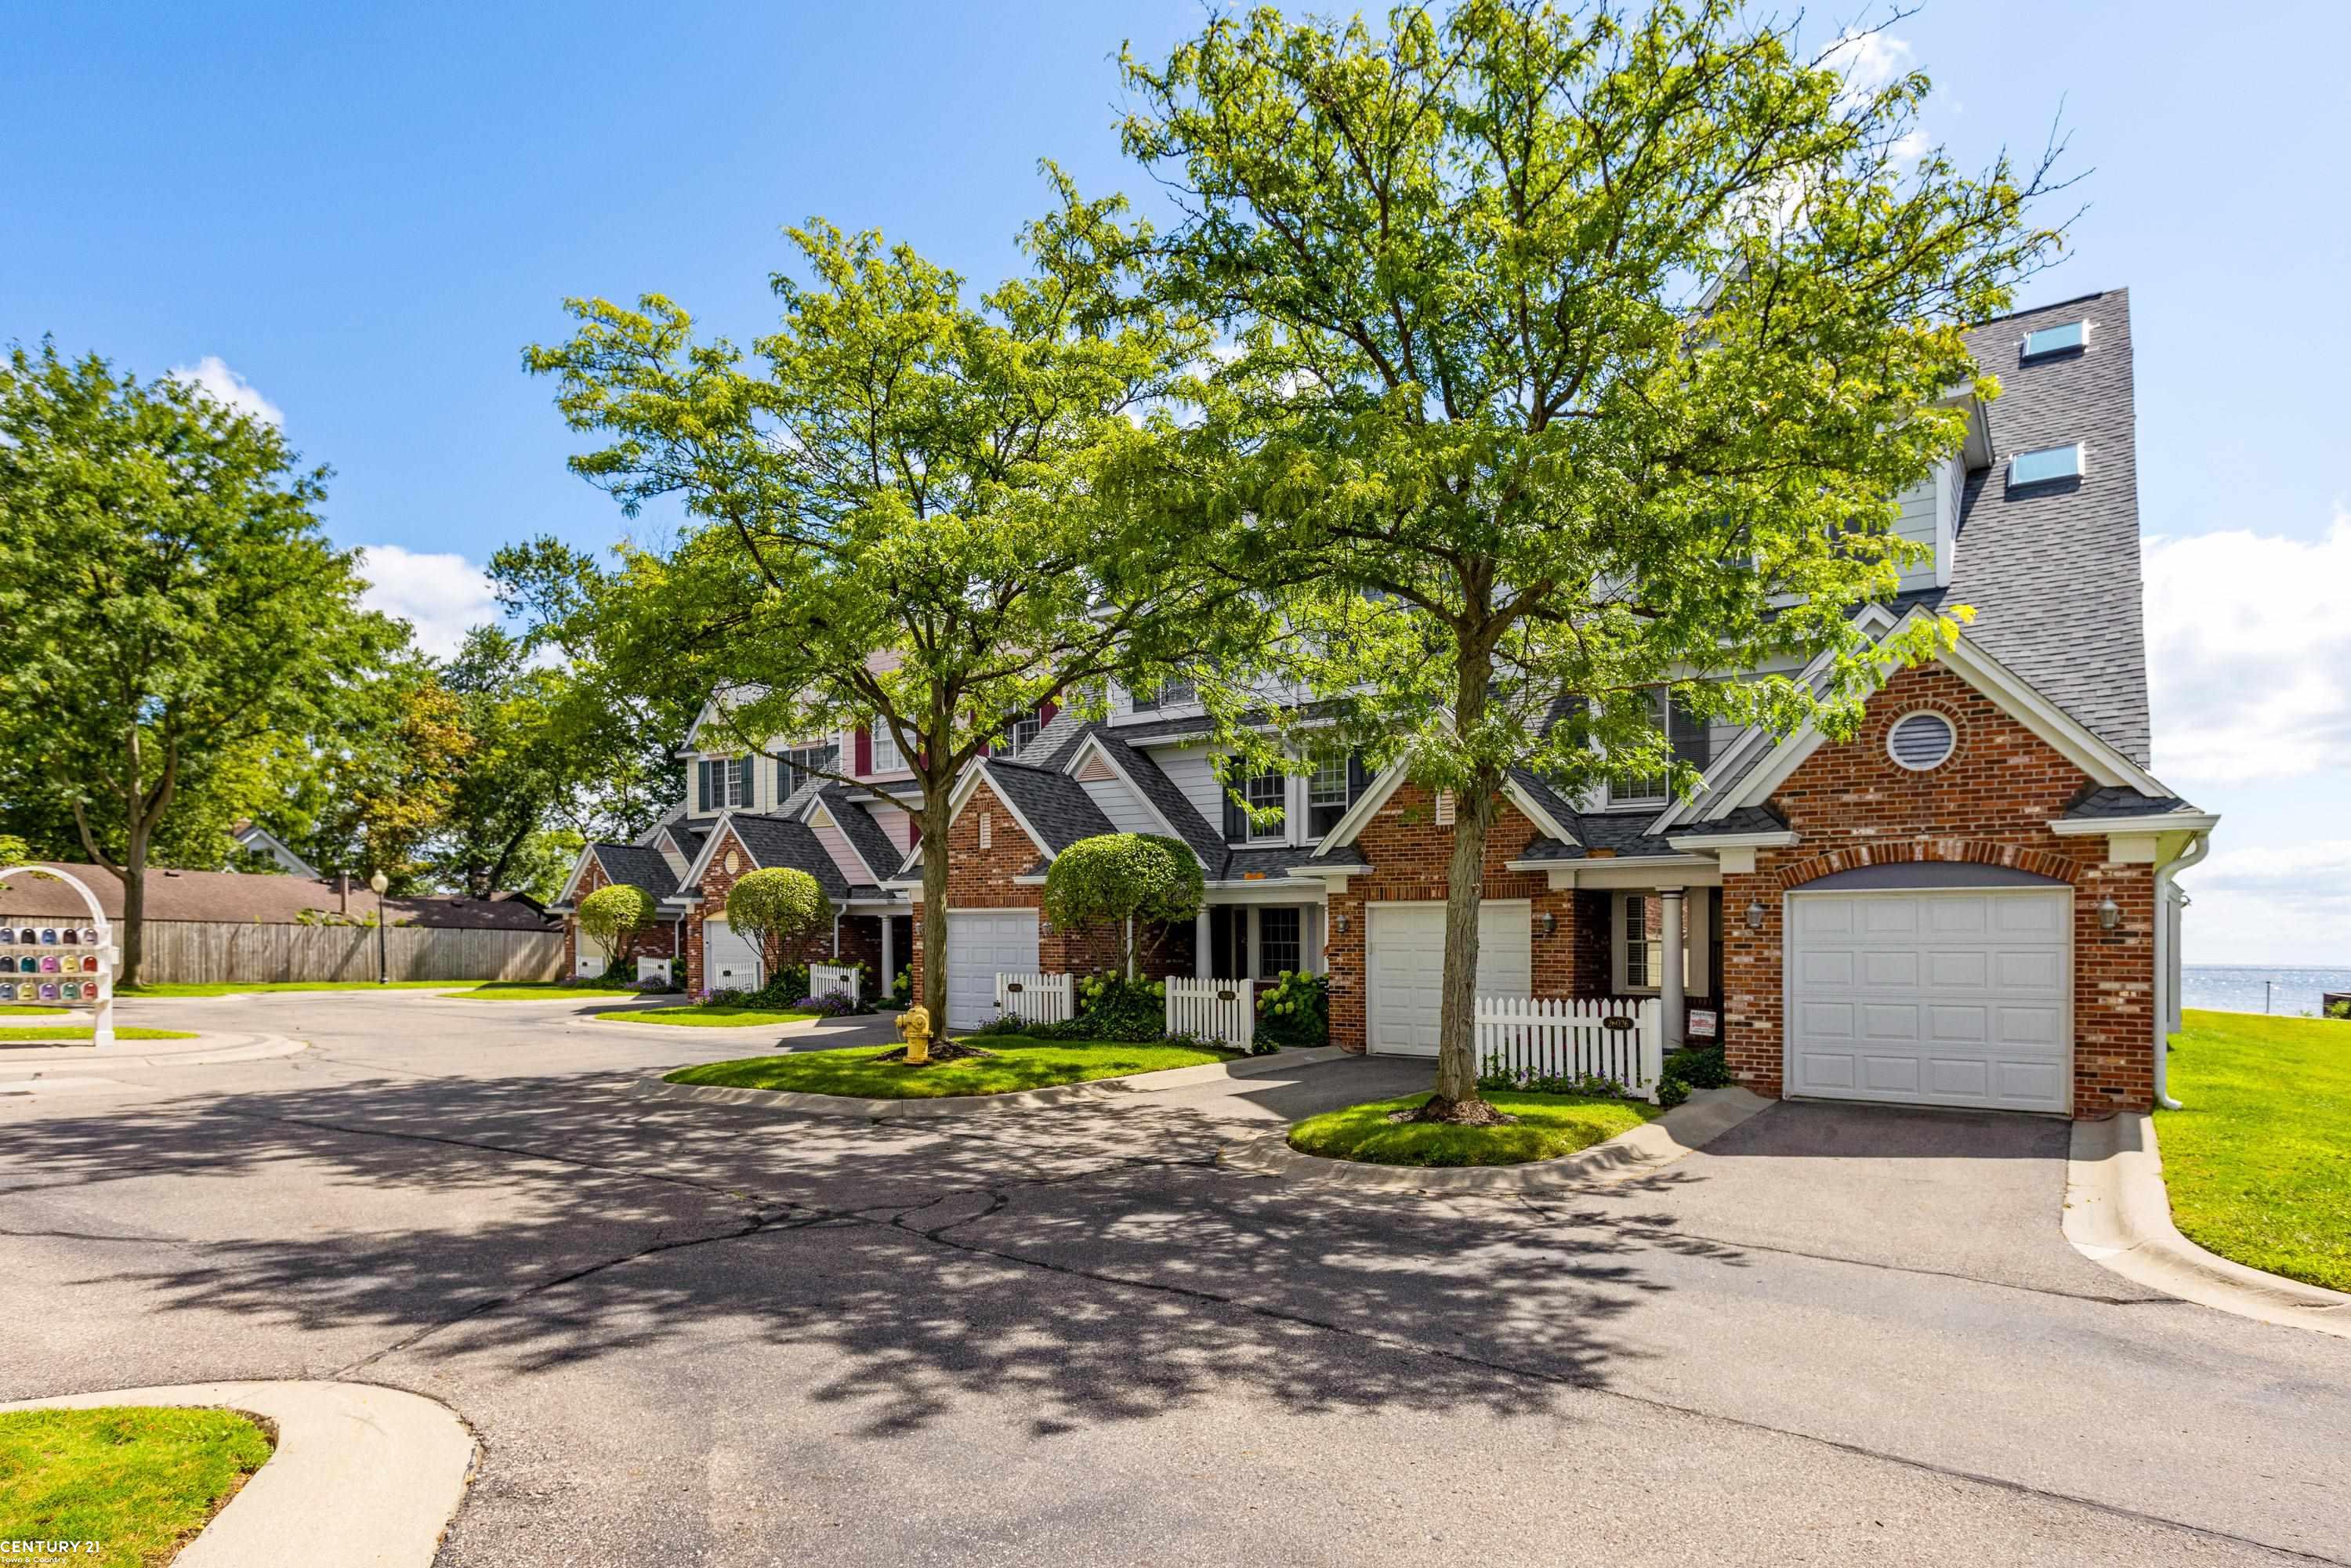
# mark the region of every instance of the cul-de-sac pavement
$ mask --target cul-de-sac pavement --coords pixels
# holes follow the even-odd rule
[[[582,1000],[503,1005],[348,994],[125,1004],[129,1021],[308,1041],[293,1054],[214,1061],[90,1061],[1,1084],[0,1218],[14,1262],[0,1282],[0,1396],[231,1379],[332,1378],[397,1385],[446,1403],[479,1437],[482,1458],[439,1558],[449,1565],[827,1563],[2241,1563],[2351,1560],[2351,1342],[2161,1298],[2077,1255],[2062,1234],[2067,1125],[2013,1116],[1778,1103],[1699,1151],[1632,1182],[1509,1197],[1362,1191],[1219,1169],[1217,1148],[1272,1123],[1419,1086],[1426,1063],[1353,1058],[1206,1084],[1114,1086],[1072,1104],[908,1120],[807,1115],[640,1097],[635,1082],[682,1063],[744,1053],[739,1033],[590,1022]],[[849,1020],[792,1044],[841,1044],[874,1028]]]

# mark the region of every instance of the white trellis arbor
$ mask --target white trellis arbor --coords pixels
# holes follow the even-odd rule
[[[66,1002],[61,990],[60,1000],[68,1006],[95,1006],[93,1046],[101,1051],[115,1045],[113,977],[118,956],[111,926],[98,899],[77,876],[47,866],[26,865],[0,870],[0,884],[21,874],[62,882],[73,888],[86,905],[99,941],[95,951],[98,961],[96,998]],[[15,945],[0,941],[0,946]]]

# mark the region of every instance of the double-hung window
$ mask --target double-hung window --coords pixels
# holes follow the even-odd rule
[[[1669,695],[1668,687],[1655,687],[1643,692],[1649,709],[1648,720],[1652,729],[1665,737],[1674,760],[1704,771],[1711,762],[1711,733],[1706,719]],[[1639,773],[1621,769],[1609,775],[1608,794],[1612,805],[1664,805],[1670,789],[1669,775],[1663,771]]]
[[[1294,973],[1302,969],[1301,912],[1295,907],[1269,907],[1257,910],[1259,946],[1256,978],[1270,979],[1284,973]]]
[[[834,769],[839,747],[832,746],[813,746],[792,749],[778,756],[777,770],[777,800],[779,804],[806,785],[818,780],[821,773]]]
[[[1287,839],[1287,811],[1288,774],[1276,770],[1254,775],[1246,782],[1245,798],[1253,813],[1270,810],[1277,814],[1269,821],[1259,821],[1252,814],[1247,821],[1247,838],[1252,841],[1281,841]]]
[[[1033,709],[1008,717],[1003,732],[1002,750],[1004,755],[1018,758],[1036,738],[1043,727],[1039,712]]]
[[[1344,754],[1321,758],[1307,781],[1308,827],[1310,841],[1318,842],[1336,826],[1350,804],[1350,760]]]
[[[877,723],[870,730],[870,771],[874,774],[900,771],[905,768],[905,763],[894,732],[887,724]]]
[[[737,758],[704,758],[697,762],[696,797],[699,809],[705,810],[749,808],[753,800],[753,758],[745,757]]]

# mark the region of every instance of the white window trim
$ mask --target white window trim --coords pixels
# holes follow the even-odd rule
[[[907,766],[894,734],[884,722],[869,726],[870,772],[873,775],[906,771]]]
[[[1282,819],[1271,831],[1260,828],[1253,819],[1247,821],[1247,844],[1253,845],[1280,845],[1291,843],[1299,815],[1297,801],[1299,780],[1286,773],[1278,776],[1282,783]],[[1254,779],[1243,782],[1243,800],[1254,810],[1256,803],[1249,796],[1249,783]]]
[[[1694,887],[1683,890],[1685,989],[1687,997],[1713,996],[1712,977],[1707,971],[1712,935],[1706,927],[1708,888]],[[1662,988],[1655,986],[1633,986],[1626,981],[1628,952],[1625,907],[1629,898],[1662,899],[1658,890],[1636,888],[1614,891],[1609,896],[1611,994],[1636,997],[1658,996]]]

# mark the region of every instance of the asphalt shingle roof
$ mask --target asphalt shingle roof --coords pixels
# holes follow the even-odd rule
[[[2149,796],[2126,786],[2097,788],[2085,793],[2067,809],[2064,818],[2074,820],[2100,820],[2157,815],[2173,811],[2191,810],[2186,800],[2175,796]]]
[[[1201,861],[1206,876],[1218,877],[1228,851],[1219,829],[1211,826],[1179,788],[1175,785],[1153,758],[1130,745],[1111,727],[1097,725],[1092,728],[1102,748],[1129,777]]]
[[[1677,838],[1700,838],[1788,831],[1788,824],[1778,813],[1764,806],[1740,808],[1719,821],[1677,825],[1668,830],[1669,836]]]
[[[893,875],[904,856],[851,789],[835,784],[823,789],[821,797],[825,808],[841,828],[861,858],[879,876]]]
[[[657,901],[674,894],[678,881],[660,850],[653,847],[630,844],[602,843],[590,846],[606,876],[613,882],[637,886]]]
[[[1061,772],[992,758],[984,764],[987,779],[1046,841],[1046,847],[1054,854],[1082,838],[1114,832],[1115,829],[1078,781]]]
[[[2127,290],[2115,289],[2024,311],[1977,328],[1967,338],[1980,369],[2000,377],[2003,394],[1988,407],[1994,464],[1968,476],[1949,600],[1978,611],[1968,635],[2095,733],[2142,767],[2149,763],[2151,740],[2143,615],[2136,465],[2133,354]],[[2017,453],[2078,443],[2086,448],[2082,479],[2011,490],[2006,485],[2007,461]],[[2021,340],[2032,329],[2074,320],[2091,323],[2085,350],[2020,364]]]
[[[809,873],[829,898],[837,902],[848,895],[849,883],[807,823],[784,816],[737,812],[727,820],[758,869],[795,868]]]

